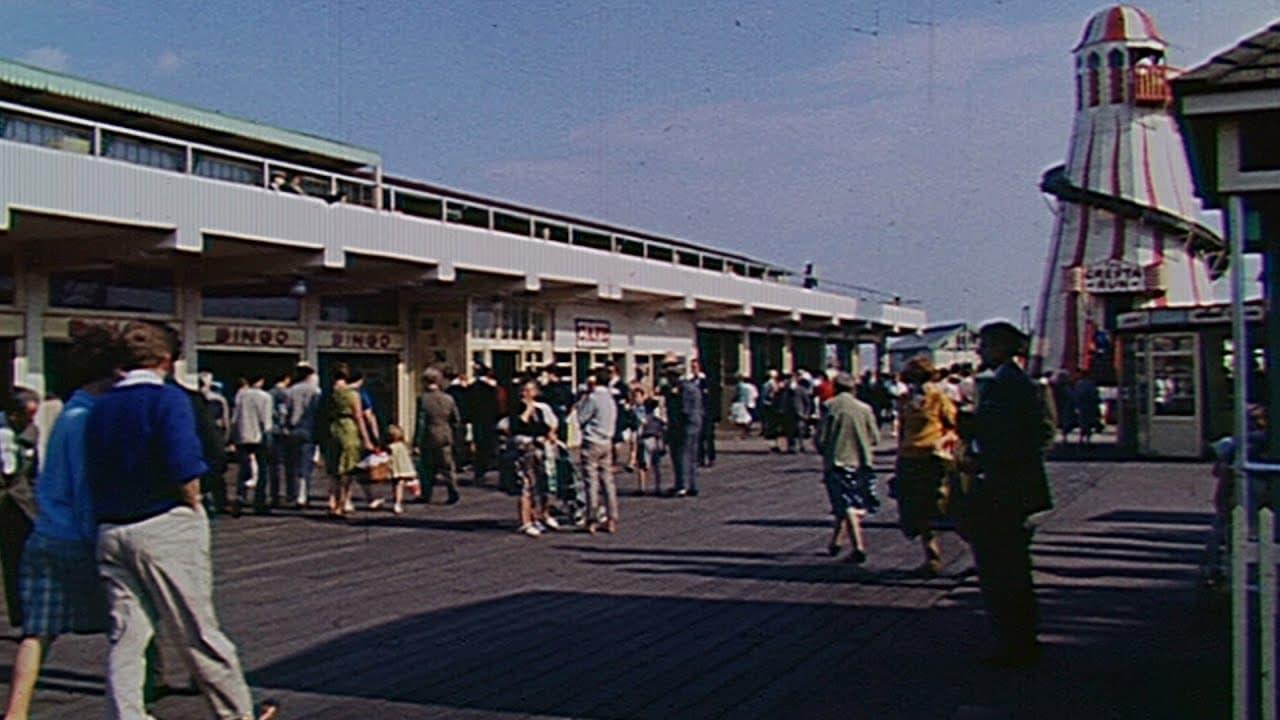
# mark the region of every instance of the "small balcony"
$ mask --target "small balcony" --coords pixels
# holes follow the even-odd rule
[[[1170,82],[1178,71],[1162,65],[1138,65],[1131,70],[1131,96],[1135,105],[1144,106],[1167,107],[1172,103],[1172,94]]]

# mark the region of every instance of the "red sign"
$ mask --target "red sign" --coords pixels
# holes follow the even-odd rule
[[[589,319],[575,319],[576,343],[577,348],[609,348],[611,343],[611,327],[609,321]]]

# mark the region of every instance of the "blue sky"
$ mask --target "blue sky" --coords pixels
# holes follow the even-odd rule
[[[670,234],[794,266],[816,260],[821,276],[917,298],[934,320],[1012,316],[1037,296],[1052,217],[1036,186],[1042,170],[1063,160],[1072,116],[1071,49],[1098,2],[1032,0],[857,0],[845,3],[401,2],[148,1],[82,2],[0,0],[0,55],[197,105],[351,142],[380,151],[389,172]],[[1170,64],[1188,68],[1280,16],[1280,0],[1153,0],[1144,4],[1171,43]]]

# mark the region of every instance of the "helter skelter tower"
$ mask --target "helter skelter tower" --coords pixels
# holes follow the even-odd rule
[[[1080,43],[1074,48],[1076,109],[1066,165],[1052,168],[1042,178],[1041,189],[1056,198],[1057,210],[1032,351],[1033,371],[1090,371],[1103,382],[1113,381],[1112,335],[1118,314],[1138,308],[1193,306],[1211,303],[1210,275],[1221,270],[1221,239],[1198,222],[1200,206],[1195,194],[1180,132],[1171,113],[1170,81],[1176,72],[1165,65],[1166,44],[1148,13],[1123,4],[1102,10],[1088,20]]]

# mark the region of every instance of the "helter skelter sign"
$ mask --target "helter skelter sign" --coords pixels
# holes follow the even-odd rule
[[[1141,293],[1148,290],[1147,273],[1137,264],[1114,259],[1108,260],[1088,266],[1085,270],[1084,279],[1084,288],[1086,292],[1094,294],[1122,294]]]

